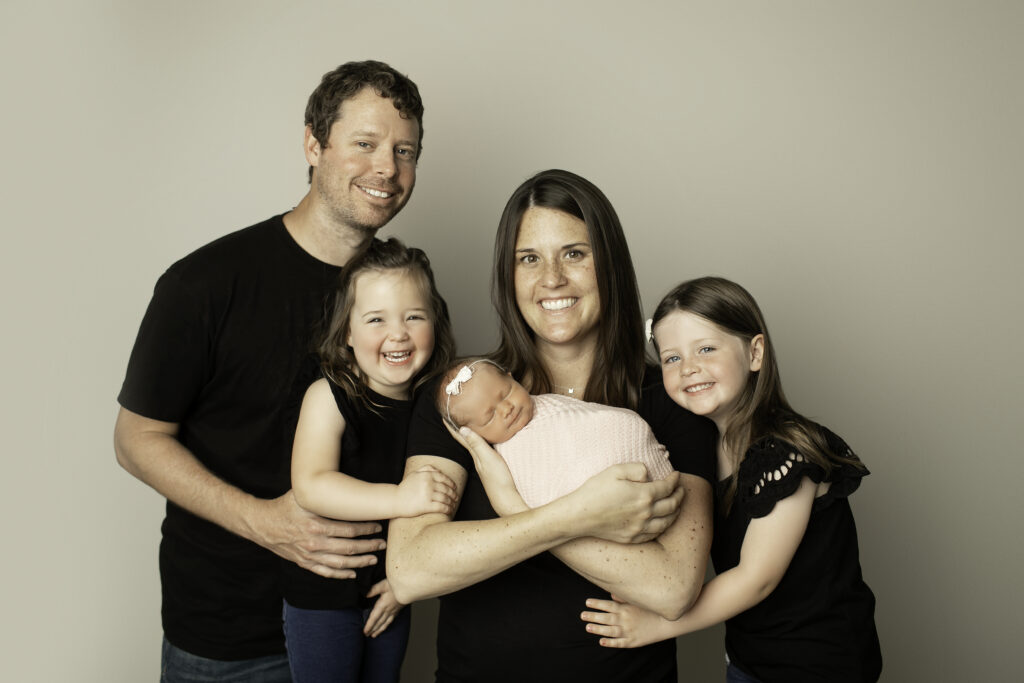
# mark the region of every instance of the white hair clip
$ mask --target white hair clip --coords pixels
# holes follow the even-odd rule
[[[653,341],[653,318],[648,318],[645,323],[645,333],[646,341],[649,343]]]

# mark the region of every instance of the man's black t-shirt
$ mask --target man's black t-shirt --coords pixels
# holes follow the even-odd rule
[[[299,366],[310,350],[313,332],[323,318],[325,295],[333,288],[341,269],[317,260],[301,248],[288,233],[280,215],[218,239],[172,265],[158,281],[135,343],[118,401],[124,408],[148,418],[180,424],[178,439],[215,475],[247,492],[266,499],[278,496],[290,489],[289,465],[292,435],[284,415]],[[164,633],[172,644],[196,655],[223,660],[245,659],[284,651],[277,558],[272,553],[168,502],[160,551]]]

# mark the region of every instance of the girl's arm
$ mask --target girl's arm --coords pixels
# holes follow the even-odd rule
[[[603,636],[601,645],[609,647],[636,647],[699,630],[724,621],[760,603],[775,589],[788,567],[805,532],[818,486],[807,477],[803,477],[797,492],[778,502],[768,515],[751,521],[742,544],[739,565],[717,576],[705,585],[693,607],[679,619],[671,622],[636,606],[615,601],[587,600],[587,606],[603,612],[584,612],[581,616],[587,623],[587,631]]]
[[[679,515],[664,533],[642,544],[625,544],[594,538],[578,538],[553,548],[552,553],[584,578],[634,604],[651,610],[667,619],[677,619],[696,599],[705,575],[711,539],[712,490],[709,483],[700,477],[686,474],[677,474],[685,493]],[[478,473],[496,512],[503,515],[514,514],[527,509],[517,491],[504,459],[479,436],[464,427],[457,436],[471,452]],[[646,480],[646,468],[635,462],[624,467],[634,468],[636,480]]]
[[[597,536],[623,543],[642,542],[660,535],[675,519],[679,503],[676,476],[657,482],[643,482],[643,466],[622,465],[610,468],[587,481],[580,489],[549,504],[504,517],[470,521],[453,521],[450,513],[430,513],[411,518],[394,519],[389,526],[387,574],[395,595],[400,602],[407,603],[452,592],[479,582],[529,558],[579,536]],[[417,455],[407,460],[406,477],[427,465],[446,474],[455,482],[458,499],[466,487],[467,471],[457,463],[441,456]]]
[[[439,471],[427,468],[410,473],[400,485],[365,482],[338,471],[341,454],[341,439],[346,426],[327,380],[321,378],[310,386],[304,397],[298,421],[293,448],[291,471],[293,489],[298,505],[311,512],[326,517],[356,521],[386,519],[403,516],[413,516],[427,512],[449,512],[454,502],[455,492],[453,481]]]

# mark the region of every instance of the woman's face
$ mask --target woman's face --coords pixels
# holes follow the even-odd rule
[[[575,344],[596,343],[600,304],[593,252],[586,224],[575,217],[554,209],[531,207],[524,213],[519,229],[515,247],[514,285],[517,305],[527,324],[536,335],[537,340],[553,344]]]

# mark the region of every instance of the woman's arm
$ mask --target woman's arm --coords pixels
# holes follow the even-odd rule
[[[418,515],[427,512],[449,512],[455,501],[454,483],[438,470],[424,469],[409,473],[400,485],[366,482],[338,471],[341,454],[341,440],[346,425],[327,380],[321,378],[310,386],[304,397],[298,421],[293,448],[291,471],[292,484],[297,502],[306,510],[325,517],[359,521]]]
[[[589,480],[580,489],[547,505],[499,518],[470,521],[452,521],[451,514],[431,513],[412,518],[396,519],[390,523],[387,559],[387,573],[397,599],[405,603],[452,592],[481,581],[542,552],[580,536],[595,536],[626,543],[658,536],[674,520],[678,502],[675,478],[651,483],[633,480],[644,468],[623,465],[611,468]],[[427,465],[447,475],[455,482],[457,498],[461,498],[467,479],[467,470],[453,461],[439,456],[417,455],[407,461],[406,476]]]
[[[582,619],[588,622],[587,630],[602,636],[601,644],[610,647],[636,647],[699,630],[724,621],[760,603],[774,590],[785,573],[804,535],[818,485],[805,476],[795,493],[778,502],[768,516],[750,521],[741,549],[740,561],[737,566],[717,576],[705,585],[692,609],[675,621],[669,621],[636,606],[615,601],[587,600],[587,606],[604,612],[583,612]]]
[[[678,516],[661,535],[639,544],[622,544],[594,538],[579,538],[553,548],[552,553],[584,578],[633,604],[647,608],[668,619],[678,618],[696,599],[704,579],[711,538],[712,491],[708,482],[700,477],[676,473],[682,485],[677,495],[683,498]],[[476,468],[494,509],[503,516],[527,509],[516,489],[504,459],[480,437],[465,427],[457,437],[470,451]],[[646,481],[646,467],[637,463],[612,467],[636,468],[635,481]]]
[[[712,494],[710,484],[702,478],[682,473],[680,477],[685,494],[679,516],[665,532],[653,540],[642,544],[625,545],[594,538],[581,538],[555,548],[552,553],[583,577],[630,603],[650,610],[667,619],[676,619],[692,606],[700,593],[706,570],[712,535]]]

